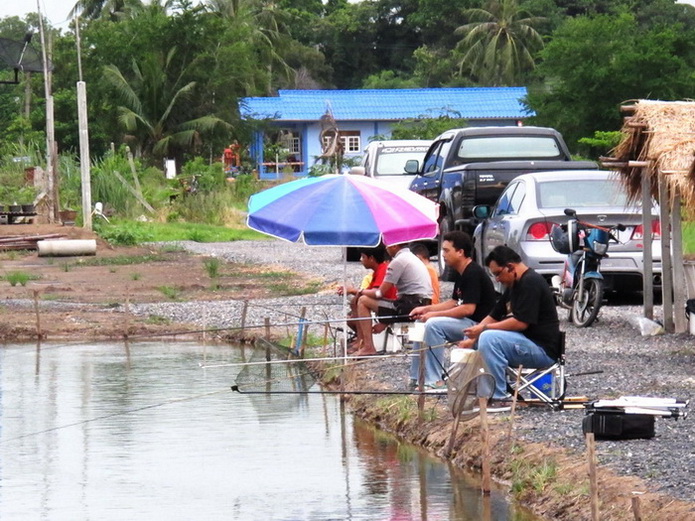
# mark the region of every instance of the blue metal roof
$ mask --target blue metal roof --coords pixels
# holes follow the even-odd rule
[[[251,97],[242,99],[240,105],[241,116],[247,119],[262,119],[269,118],[282,121],[317,121],[329,108],[336,120],[398,120],[425,116],[436,117],[457,112],[465,119],[505,119],[524,118],[533,115],[521,104],[527,93],[526,87],[481,87],[477,88],[327,90],[280,90],[277,97]]]

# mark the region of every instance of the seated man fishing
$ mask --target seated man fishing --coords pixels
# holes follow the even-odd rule
[[[457,272],[451,299],[438,304],[416,307],[409,313],[412,318],[425,322],[424,343],[426,347],[424,383],[425,388],[433,391],[447,388],[441,377],[444,370],[446,344],[464,339],[464,329],[474,325],[488,315],[497,300],[497,294],[490,279],[483,268],[471,259],[473,243],[469,235],[461,231],[452,231],[443,236],[441,253],[445,263]],[[419,375],[421,342],[414,343],[415,351],[411,364],[409,389],[415,389]]]
[[[357,321],[353,319],[357,317],[357,303],[359,299],[360,291],[379,288],[383,282],[387,269],[389,263],[386,259],[386,249],[382,244],[374,248],[360,248],[360,261],[365,269],[371,270],[369,274],[365,279],[369,279],[364,287],[358,288],[351,286],[346,287],[342,286],[338,288],[338,295],[352,295],[353,297],[350,301],[350,310],[347,324],[352,330],[357,331]],[[349,347],[348,354],[352,354],[361,348],[361,340],[358,338],[353,345]],[[394,301],[397,297],[397,292],[394,286],[383,298]]]
[[[485,262],[491,273],[506,289],[489,314],[476,325],[467,328],[464,332],[468,339],[460,343],[460,347],[473,347],[474,342],[495,382],[495,389],[489,404],[488,412],[503,412],[511,408],[511,398],[507,392],[506,370],[508,366],[519,367],[540,368],[552,366],[559,357],[559,341],[560,337],[559,322],[554,298],[550,287],[543,277],[523,263],[519,255],[509,247],[501,245],[494,248],[486,258]]]
[[[412,320],[408,314],[416,307],[431,304],[432,290],[430,277],[426,267],[422,261],[412,253],[406,245],[398,244],[385,247],[392,259],[388,266],[385,278],[379,288],[362,290],[358,294],[357,312],[359,320],[357,324],[358,338],[361,342],[362,347],[353,354],[357,357],[373,355],[377,353],[373,342],[372,333],[381,331],[386,327],[386,323]],[[373,331],[370,318],[373,311],[383,318]],[[394,286],[399,294],[396,300],[388,300],[384,297],[391,291]]]

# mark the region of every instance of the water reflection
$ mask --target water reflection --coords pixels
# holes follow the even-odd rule
[[[414,449],[352,419],[336,396],[315,395],[245,396],[230,392],[239,368],[200,369],[201,360],[220,363],[240,361],[249,354],[228,347],[187,344],[131,343],[126,349],[123,344],[12,346],[0,348],[0,520],[194,520],[371,520],[516,520],[501,496],[492,494],[486,512],[479,485]]]

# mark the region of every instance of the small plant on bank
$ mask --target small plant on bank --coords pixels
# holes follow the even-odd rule
[[[218,279],[220,272],[221,262],[218,258],[214,257],[208,257],[203,260],[204,267],[208,275],[212,279]]]
[[[29,280],[34,280],[38,279],[38,277],[25,272],[19,271],[12,272],[8,272],[4,277],[13,287],[20,283],[21,286],[25,286]]]
[[[172,300],[178,300],[181,291],[176,288],[169,286],[159,286],[157,289],[166,297]]]
[[[172,322],[168,318],[157,315],[149,315],[146,321],[147,324],[156,325],[167,325],[171,323]]]
[[[62,265],[62,269],[64,272],[68,272],[71,270],[71,266],[69,262],[68,264],[67,262]]]
[[[131,280],[135,281],[140,280],[141,276],[141,274],[136,272],[134,272],[130,274],[130,276]]]

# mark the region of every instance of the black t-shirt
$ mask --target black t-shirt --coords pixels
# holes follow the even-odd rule
[[[559,322],[554,298],[550,287],[543,277],[529,268],[516,282],[511,288],[507,288],[494,307],[490,316],[496,320],[502,320],[511,314],[516,319],[528,324],[528,328],[522,332],[529,339],[544,349],[549,356],[555,360],[559,357]]]
[[[482,267],[474,262],[470,262],[461,274],[457,274],[452,297],[459,305],[466,304],[476,304],[475,312],[469,317],[474,321],[479,322],[489,314],[497,299],[497,295],[494,289],[492,282]]]

